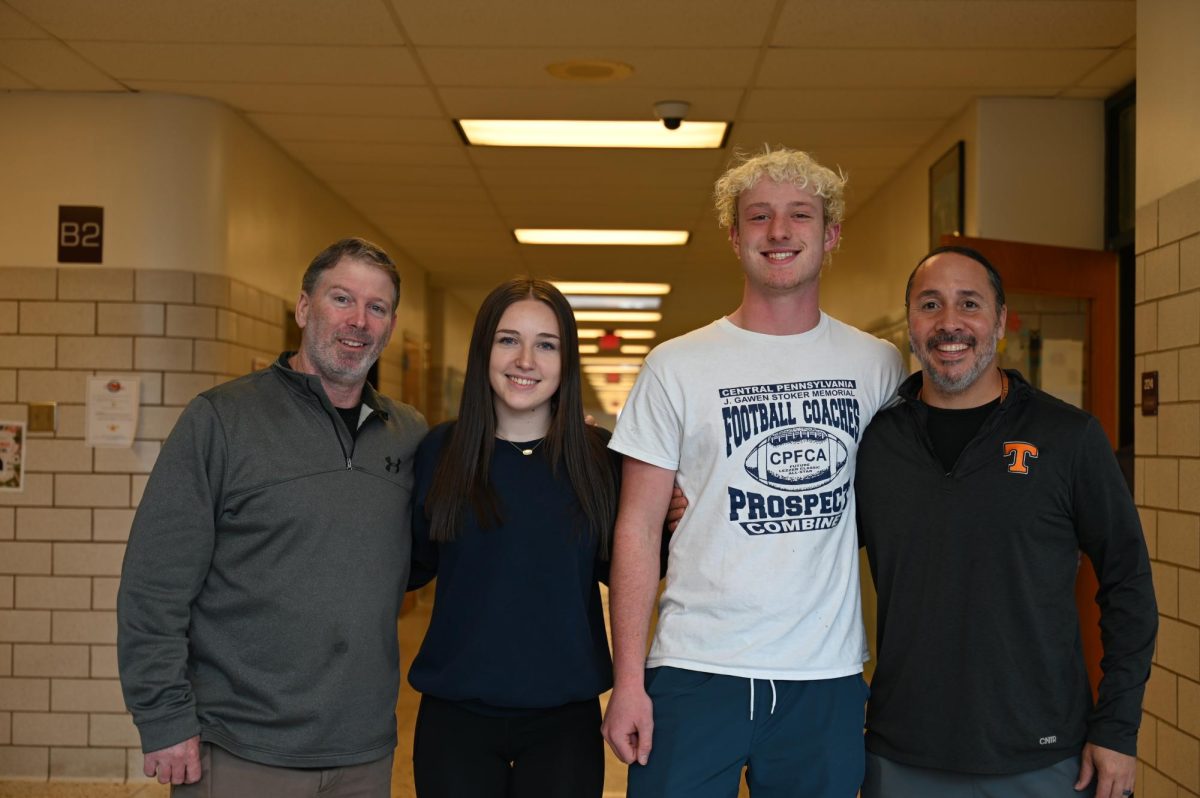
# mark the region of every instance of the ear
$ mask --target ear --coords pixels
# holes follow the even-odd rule
[[[295,319],[299,328],[303,329],[306,327],[310,304],[308,294],[302,291],[297,301],[294,313]]]
[[[1004,337],[1007,331],[1007,306],[1005,305],[1001,307],[998,319],[998,328],[1000,337]]]
[[[828,254],[835,249],[840,239],[841,223],[840,223],[825,226],[824,233],[823,251]]]
[[[740,258],[739,246],[740,238],[737,222],[734,222],[734,224],[730,226],[728,233],[730,242],[735,255]]]

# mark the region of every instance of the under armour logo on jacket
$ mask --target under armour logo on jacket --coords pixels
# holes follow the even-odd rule
[[[1039,455],[1038,447],[1030,443],[1019,441],[1008,441],[1003,444],[1004,455],[1008,462],[1008,473],[1027,475],[1030,469],[1029,464],[1029,459],[1037,459]]]
[[[389,473],[398,473],[400,470],[402,459],[398,458],[397,460],[393,461],[391,457],[385,456],[386,463],[385,468]]]

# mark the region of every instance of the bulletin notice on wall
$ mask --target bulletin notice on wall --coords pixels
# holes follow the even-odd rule
[[[24,487],[23,477],[25,470],[24,461],[25,423],[21,421],[0,420],[0,491],[22,492]]]
[[[128,448],[132,446],[136,432],[139,407],[140,379],[121,377],[90,377],[87,383],[87,394],[85,416],[85,444],[94,447]]]

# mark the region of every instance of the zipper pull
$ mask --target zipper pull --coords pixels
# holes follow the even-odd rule
[[[351,458],[347,457],[346,463],[346,467],[348,471],[353,469]]]

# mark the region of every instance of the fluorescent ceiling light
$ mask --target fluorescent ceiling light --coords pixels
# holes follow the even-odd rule
[[[616,364],[612,365],[586,365],[581,368],[585,374],[599,374],[620,373],[637,374],[640,370],[640,365],[624,364]]]
[[[639,357],[601,356],[596,356],[592,357],[586,357],[581,359],[582,365],[596,365],[600,366],[617,365],[629,365],[640,366],[644,359]]]
[[[728,122],[684,121],[677,130],[669,130],[659,121],[460,119],[455,121],[464,138],[470,145],[479,146],[589,148],[714,149],[722,147],[729,128]]]
[[[595,344],[579,344],[579,350],[580,354],[597,354],[599,351],[599,346]]]
[[[650,350],[650,346],[641,344],[627,344],[620,347],[620,352],[623,354],[647,354]]]
[[[662,299],[658,296],[620,296],[568,295],[567,299],[572,308],[577,309],[645,310],[657,310],[661,305]]]
[[[690,234],[687,230],[601,229],[548,229],[518,228],[513,231],[517,241],[523,244],[537,245],[630,246],[680,246],[686,244]]]
[[[633,295],[667,295],[671,289],[670,284],[662,283],[591,282],[575,282],[555,281],[551,283],[560,291],[565,294]]]
[[[655,311],[595,311],[581,310],[574,313],[577,322],[640,322],[653,323],[661,321],[662,313]]]
[[[653,340],[656,336],[656,331],[649,329],[616,329],[611,331],[623,340]],[[607,330],[592,328],[580,328],[577,336],[581,339],[595,339],[607,334]]]

